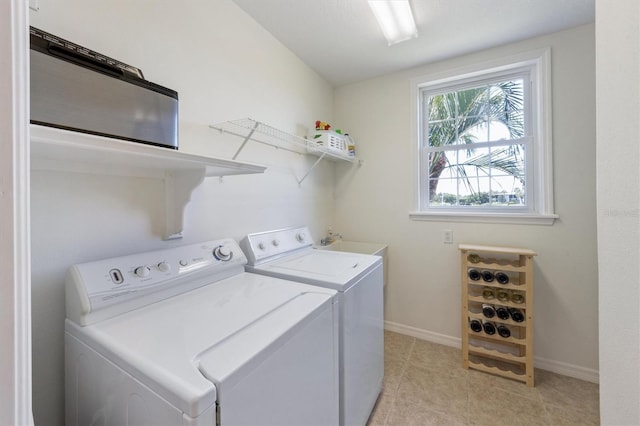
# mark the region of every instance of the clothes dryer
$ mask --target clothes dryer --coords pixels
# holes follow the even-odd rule
[[[248,272],[301,282],[322,288],[337,290],[339,299],[340,413],[340,424],[344,426],[360,426],[365,425],[381,390],[384,371],[383,288],[383,273],[382,258],[378,256],[313,249],[313,241],[307,226],[249,234],[239,243],[249,259],[246,268]]]
[[[94,424],[109,425],[331,425],[339,422],[338,315],[336,291],[244,272],[246,258],[233,239],[220,240],[76,265],[70,268],[66,284],[67,318],[65,325],[66,425],[73,426]]]

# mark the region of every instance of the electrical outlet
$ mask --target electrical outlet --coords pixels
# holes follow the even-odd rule
[[[448,244],[452,244],[453,242],[453,231],[449,229],[445,229],[444,231],[443,229],[443,243]]]

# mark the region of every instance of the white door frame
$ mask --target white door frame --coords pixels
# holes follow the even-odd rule
[[[0,267],[2,271],[0,282],[0,425],[32,425],[31,338],[31,323],[30,218],[29,107],[29,70],[28,5],[26,0],[0,0],[0,111]]]

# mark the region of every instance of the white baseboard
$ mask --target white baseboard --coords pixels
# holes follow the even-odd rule
[[[437,333],[432,332],[414,327],[409,326],[388,321],[385,321],[384,329],[386,330],[414,337],[419,339],[452,347],[461,348],[461,339]]]
[[[598,370],[578,366],[571,364],[539,357],[534,357],[534,367],[567,376],[594,383],[599,383],[599,374]],[[385,321],[385,330],[402,334],[417,338],[423,340],[452,347],[461,348],[461,339],[457,337],[453,337],[393,322]]]
[[[541,369],[567,376],[594,383],[599,383],[599,372],[598,370],[582,367],[567,363],[562,362],[539,357],[534,357],[534,366]]]

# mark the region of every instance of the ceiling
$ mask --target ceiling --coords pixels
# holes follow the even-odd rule
[[[410,0],[420,37],[388,47],[366,0],[232,0],[241,8],[307,64],[335,86],[351,83],[420,65],[593,22],[595,18],[595,0]]]

